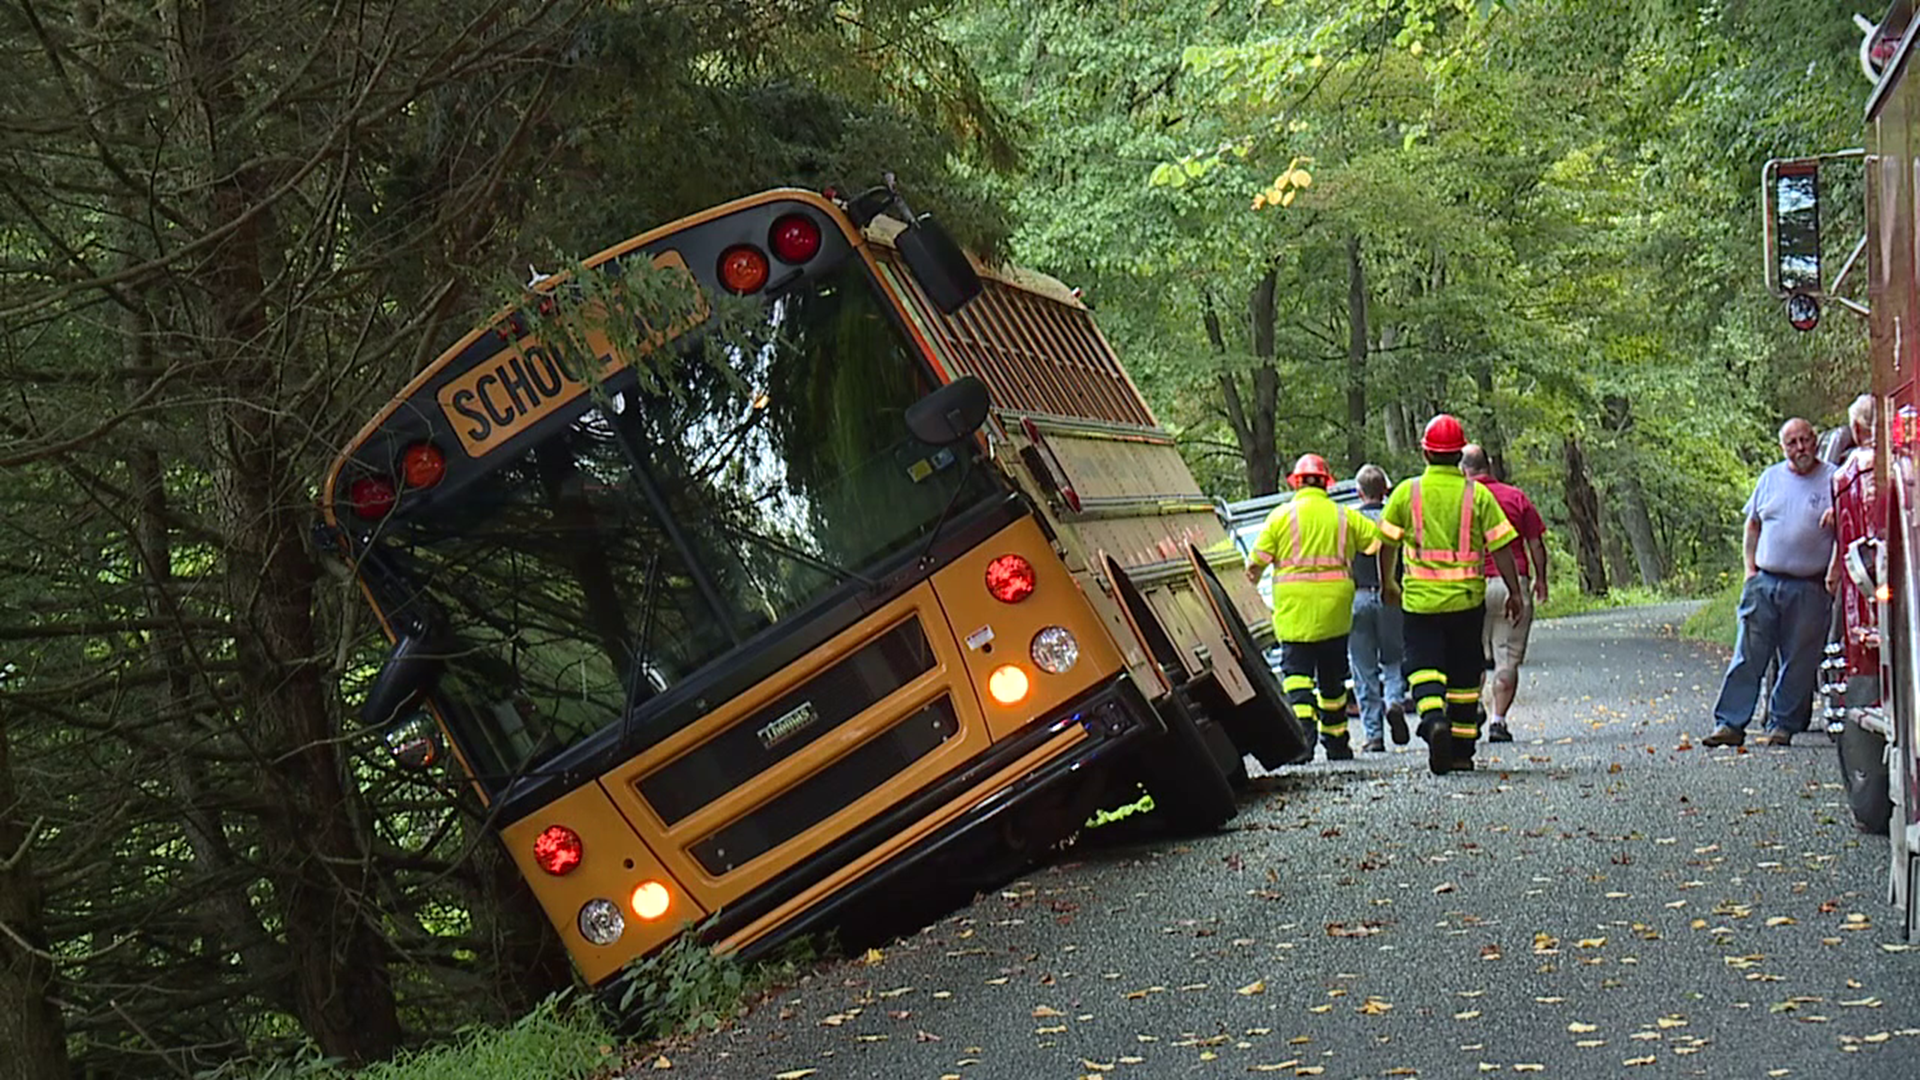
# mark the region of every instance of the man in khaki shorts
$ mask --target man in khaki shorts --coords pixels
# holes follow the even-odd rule
[[[1534,603],[1545,603],[1548,593],[1548,558],[1544,543],[1545,525],[1536,507],[1520,489],[1492,478],[1487,452],[1479,444],[1469,444],[1462,449],[1460,470],[1475,482],[1487,486],[1517,530],[1522,543],[1514,546],[1520,590],[1531,592],[1532,602],[1525,604],[1519,618],[1510,618],[1505,607],[1509,591],[1489,557],[1484,570],[1487,581],[1482,647],[1491,675],[1482,699],[1490,704],[1486,735],[1489,743],[1513,741],[1507,718],[1517,691],[1518,669],[1525,659]]]

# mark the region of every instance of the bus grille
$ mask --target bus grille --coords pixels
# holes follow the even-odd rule
[[[756,810],[688,848],[690,853],[710,874],[720,877],[803,832],[887,782],[958,733],[958,720],[950,700],[943,697],[904,719]]]
[[[934,667],[937,661],[918,619],[910,619],[894,627],[763,708],[743,718],[694,749],[636,781],[640,793],[668,826],[676,823],[807,746]]]

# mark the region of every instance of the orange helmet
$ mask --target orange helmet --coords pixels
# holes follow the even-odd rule
[[[1464,429],[1455,417],[1443,413],[1433,417],[1425,427],[1421,442],[1422,450],[1438,453],[1460,452],[1465,444]]]
[[[1321,478],[1324,486],[1330,486],[1334,479],[1328,465],[1320,455],[1309,453],[1298,458],[1288,479],[1290,487],[1297,489],[1301,487],[1307,477],[1316,476]]]

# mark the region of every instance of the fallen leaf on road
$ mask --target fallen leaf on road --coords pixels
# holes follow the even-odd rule
[[[1057,1017],[1064,1015],[1062,1012],[1046,1005],[1035,1006],[1031,1013],[1032,1017],[1038,1019]]]
[[[1545,1065],[1537,1063],[1517,1063],[1513,1065],[1513,1070],[1517,1072],[1539,1072],[1544,1070]]]
[[[671,1061],[664,1054],[656,1058],[651,1066],[652,1069],[659,1070],[671,1069],[673,1066]],[[807,1070],[808,1073],[814,1070]]]
[[[1236,993],[1243,996],[1251,996],[1265,993],[1266,987],[1264,980],[1257,980],[1252,983],[1237,989]]]
[[[1480,1010],[1468,1010],[1455,1013],[1453,1019],[1463,1021],[1479,1018],[1482,1014]]]
[[[1584,949],[1589,948],[1597,948],[1605,946],[1608,939],[1604,937],[1581,939],[1577,942],[1577,946]]]
[[[1249,1067],[1249,1071],[1256,1072],[1276,1072],[1290,1070],[1300,1065],[1299,1059],[1290,1059],[1283,1062],[1268,1064],[1257,1064]]]
[[[775,1074],[775,1080],[802,1080],[817,1073],[817,1068],[806,1068]]]
[[[1657,1055],[1647,1055],[1643,1057],[1624,1059],[1622,1064],[1626,1066],[1643,1066],[1655,1063],[1657,1059]]]
[[[1367,1015],[1381,1015],[1391,1010],[1394,1006],[1389,1002],[1370,996],[1357,1008],[1358,1012]]]
[[[1792,925],[1797,925],[1797,920],[1790,916],[1776,916],[1768,918],[1765,922],[1765,926],[1772,927]]]
[[[1687,1020],[1678,1016],[1666,1016],[1655,1019],[1656,1026],[1663,1029],[1669,1029],[1687,1026]]]
[[[1588,1033],[1599,1030],[1597,1024],[1575,1021],[1567,1024],[1567,1030],[1576,1033]]]
[[[884,959],[884,952],[878,948],[869,948],[864,955],[863,962],[868,965],[875,965],[881,963]]]
[[[1432,890],[1433,894],[1443,894],[1455,892],[1457,887],[1454,883],[1446,882],[1436,886]]]

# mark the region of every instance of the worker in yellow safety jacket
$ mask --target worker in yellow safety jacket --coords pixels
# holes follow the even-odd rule
[[[1479,736],[1479,699],[1485,661],[1481,637],[1486,587],[1482,564],[1489,553],[1508,589],[1507,616],[1516,621],[1524,616],[1527,597],[1519,582],[1511,545],[1518,535],[1491,491],[1464,475],[1458,465],[1466,440],[1458,419],[1442,413],[1427,423],[1421,443],[1428,464],[1422,476],[1395,489],[1382,513],[1379,529],[1387,543],[1403,548],[1406,565],[1403,586],[1404,667],[1409,690],[1420,716],[1419,734],[1427,743],[1432,774],[1472,770],[1474,750]],[[1382,584],[1393,582],[1394,546],[1383,559]]]
[[[1313,453],[1299,457],[1288,480],[1295,497],[1270,513],[1247,564],[1248,579],[1257,583],[1269,565],[1274,566],[1273,621],[1282,652],[1282,687],[1302,726],[1316,726],[1327,760],[1352,760],[1347,718],[1348,644],[1355,588],[1350,569],[1354,553],[1377,554],[1382,541],[1375,523],[1357,510],[1334,503],[1325,491],[1334,479],[1324,459]]]

